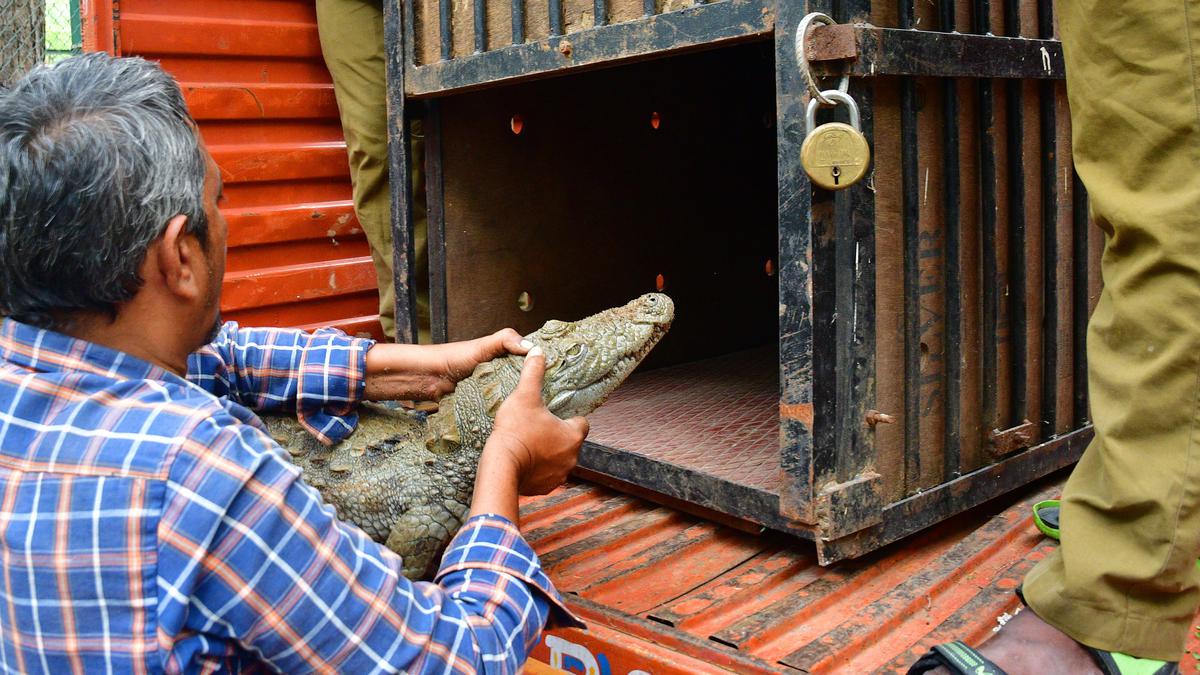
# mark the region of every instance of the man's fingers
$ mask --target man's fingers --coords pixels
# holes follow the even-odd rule
[[[575,430],[580,433],[585,439],[590,431],[590,425],[588,421],[585,417],[573,417],[564,421]]]
[[[526,397],[540,401],[542,400],[541,392],[545,371],[546,362],[544,354],[540,346],[534,346],[527,354],[523,363],[520,380],[512,395]]]
[[[487,361],[507,354],[524,355],[533,344],[524,341],[523,337],[512,328],[505,328],[490,335],[479,338],[473,341],[479,351],[475,357],[478,362]]]
[[[513,329],[507,328],[500,331],[496,334],[504,350],[508,353],[518,355],[522,355],[526,354],[533,344],[527,341],[518,333]]]

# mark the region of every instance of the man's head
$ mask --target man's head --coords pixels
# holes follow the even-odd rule
[[[220,178],[201,142],[177,84],[159,66],[140,59],[91,54],[36,69],[0,95],[0,313],[36,326],[69,331],[81,322],[116,321],[141,293],[149,291],[163,309],[200,326],[188,326],[201,341],[215,319],[224,262],[225,225],[214,205],[220,191]]]

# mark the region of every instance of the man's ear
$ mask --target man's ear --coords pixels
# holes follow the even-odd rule
[[[182,299],[191,300],[201,297],[203,290],[200,284],[200,275],[204,268],[200,243],[196,237],[186,231],[188,217],[181,214],[173,217],[168,223],[162,234],[147,256],[147,262],[150,266],[144,279],[156,274],[166,290]]]

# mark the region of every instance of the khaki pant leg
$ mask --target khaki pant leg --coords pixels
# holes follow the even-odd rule
[[[1200,42],[1200,0],[1060,0],[1057,4],[1066,60],[1076,166],[1090,196],[1094,215],[1108,234],[1101,265],[1105,286],[1088,331],[1089,389],[1096,436],[1065,486],[1061,516],[1062,546],[1027,575],[1024,597],[1038,615],[1086,645],[1148,658],[1178,661],[1200,597],[1195,561],[1200,550],[1200,149],[1200,109],[1197,102],[1197,46]]]
[[[386,67],[382,7],[380,0],[317,0],[316,7],[321,44],[326,64],[332,76],[348,153],[356,212],[371,249],[380,296],[379,315],[384,330],[390,338],[395,334],[394,314],[393,253],[387,136]],[[417,281],[419,311],[425,319],[419,325],[428,325],[428,299],[424,209],[414,205],[415,276]]]

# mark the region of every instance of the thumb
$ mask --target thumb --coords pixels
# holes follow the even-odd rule
[[[544,378],[546,363],[544,352],[540,346],[535,346],[530,349],[523,362],[520,379],[513,394],[523,397],[528,397],[541,401],[542,397],[541,392]]]
[[[522,335],[510,328],[505,328],[493,335],[501,345],[501,351],[495,355],[498,356],[503,355],[504,351],[510,354],[526,354],[531,344],[524,339]]]
[[[585,417],[573,417],[564,421],[575,430],[581,433],[582,437],[585,439],[590,431],[590,424]]]

